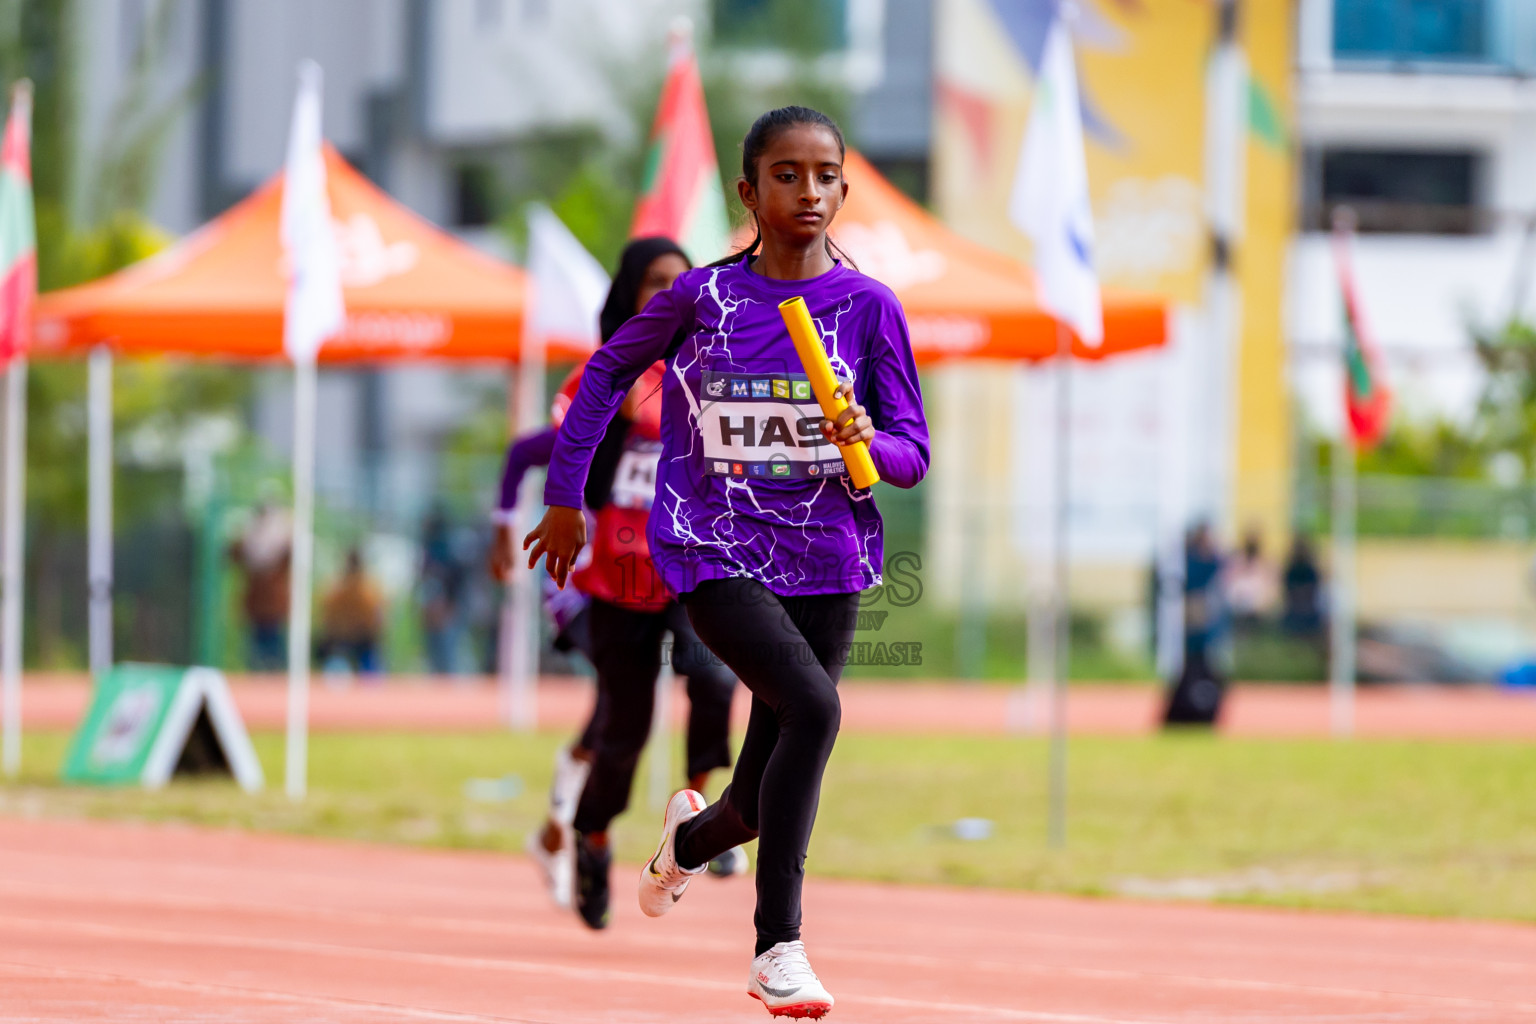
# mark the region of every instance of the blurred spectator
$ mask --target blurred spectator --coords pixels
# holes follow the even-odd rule
[[[442,507],[435,507],[423,525],[422,545],[423,557],[420,583],[423,623],[429,669],[433,674],[452,674],[459,670],[458,650],[462,632],[462,602],[466,570],[458,552],[447,516]]]
[[[1186,542],[1185,591],[1185,637],[1186,660],[1199,659],[1208,664],[1215,644],[1221,639],[1227,624],[1226,608],[1221,588],[1223,563],[1209,524],[1201,523],[1191,530]]]
[[[1218,717],[1225,689],[1224,673],[1218,669],[1218,649],[1225,632],[1228,618],[1223,591],[1223,561],[1209,525],[1201,523],[1187,534],[1185,549],[1185,637],[1183,666],[1179,677],[1172,681],[1163,721],[1170,725],[1212,725]]]
[[[1282,626],[1289,633],[1300,635],[1317,635],[1322,631],[1321,596],[1321,577],[1311,545],[1307,538],[1298,535],[1294,541],[1283,573],[1283,607]]]
[[[1261,539],[1256,532],[1250,532],[1245,538],[1241,550],[1229,563],[1226,573],[1227,602],[1235,624],[1240,627],[1253,627],[1275,611],[1279,596],[1278,574],[1273,564],[1263,555]]]
[[[379,587],[367,573],[360,552],[354,548],[348,551],[343,576],[324,597],[321,614],[321,662],[329,669],[332,664],[344,664],[360,674],[371,675],[378,671],[378,649],[383,623],[383,598]]]
[[[229,557],[246,575],[243,604],[249,631],[248,665],[252,671],[281,671],[287,664],[285,635],[290,606],[290,571],[292,528],[288,511],[264,500],[258,507],[253,519],[240,538],[229,547]]]
[[[463,630],[468,635],[472,671],[485,675],[495,674],[497,665],[498,639],[503,588],[486,573],[479,572],[477,568],[490,562],[493,531],[482,527],[461,526],[456,532],[457,538],[454,549],[463,572],[460,605]]]

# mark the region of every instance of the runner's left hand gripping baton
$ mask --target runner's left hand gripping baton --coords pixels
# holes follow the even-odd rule
[[[813,320],[802,297],[795,297],[780,303],[780,311],[824,416],[835,424],[838,416],[849,406],[848,399],[835,395],[837,381]],[[861,489],[869,488],[880,479],[866,442],[860,441],[853,444],[839,447],[854,487]]]

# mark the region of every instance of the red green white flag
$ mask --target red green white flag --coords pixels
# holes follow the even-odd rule
[[[1348,424],[1357,450],[1367,450],[1381,440],[1387,429],[1391,408],[1391,393],[1386,383],[1377,349],[1366,326],[1350,255],[1353,232],[1346,227],[1336,227],[1333,238],[1334,254],[1343,302],[1344,321],[1343,328],[1344,392]]]
[[[21,83],[13,91],[12,107],[0,147],[0,366],[27,352],[30,345],[32,312],[36,291],[37,272],[35,227],[31,185],[30,150],[31,91],[28,83]]]
[[[678,242],[695,264],[709,262],[726,255],[730,234],[716,154],[709,123],[699,68],[688,31],[673,34],[668,70],[653,125],[641,191],[630,233],[631,237],[666,236]]]

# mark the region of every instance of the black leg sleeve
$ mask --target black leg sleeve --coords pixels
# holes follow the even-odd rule
[[[686,776],[690,778],[731,764],[730,741],[730,712],[736,684],[735,674],[699,640],[684,608],[675,602],[665,613],[672,636],[672,665],[677,674],[686,677],[689,711],[686,738]]]
[[[600,714],[599,730],[592,767],[574,818],[574,828],[581,832],[602,832],[627,807],[636,766],[649,734],[654,704],[654,684],[659,671],[660,648],[665,622],[660,614],[628,610],[596,599],[591,606],[594,664],[597,670]]]
[[[799,939],[804,865],[818,804],[823,773],[840,724],[840,706],[836,686],[856,622],[859,594],[780,598],[754,580],[736,578],[707,582],[682,598],[699,636],[737,675],[755,696],[748,728],[730,785],[719,801],[697,816],[679,836],[678,857],[684,866],[695,866],[756,835],[759,839],[756,923],[759,947]]]

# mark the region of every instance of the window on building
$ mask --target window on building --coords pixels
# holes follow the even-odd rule
[[[800,53],[822,53],[846,48],[848,44],[848,0],[712,0],[714,42],[725,46],[755,48],[780,48]]]
[[[456,227],[481,227],[491,224],[496,217],[498,188],[494,169],[484,164],[473,163],[459,166],[454,173],[454,193],[453,197],[454,223]]]
[[[1493,60],[1490,26],[1492,0],[1334,0],[1333,48],[1336,58],[1378,61],[1442,61],[1479,63]]]
[[[1479,201],[1482,154],[1466,151],[1371,150],[1348,148],[1328,148],[1308,152],[1305,159],[1305,227],[1312,230],[1328,230],[1336,207],[1347,206],[1354,210],[1361,232],[1392,233],[1465,234],[1483,230],[1487,219]]]

